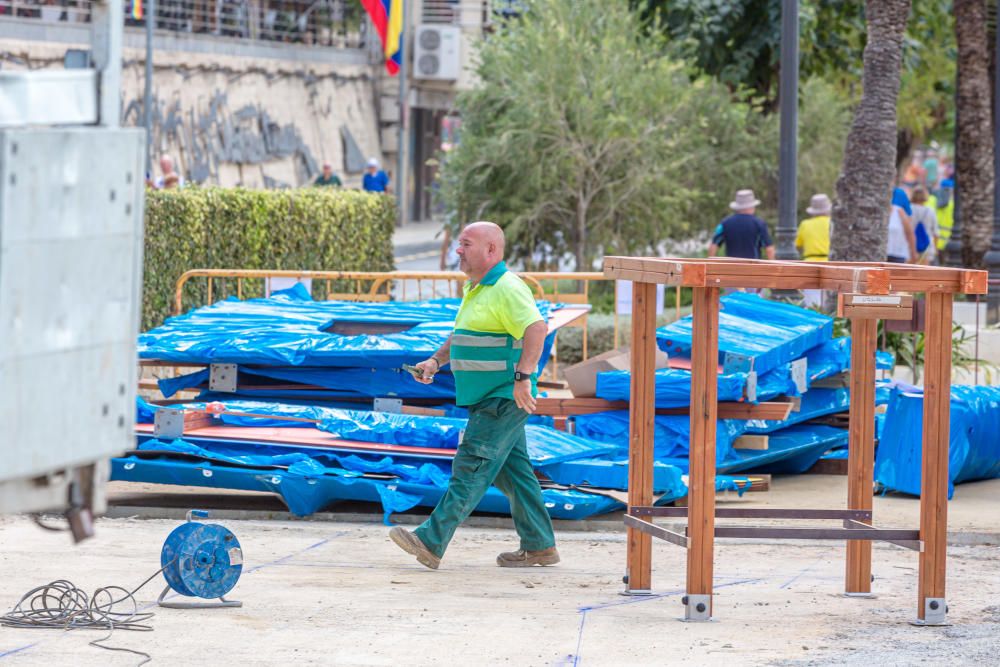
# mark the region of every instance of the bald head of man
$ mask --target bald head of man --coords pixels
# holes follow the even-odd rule
[[[460,258],[460,268],[470,279],[473,283],[477,283],[495,266],[503,260],[505,241],[502,229],[494,223],[483,221],[467,224],[460,234],[458,240],[458,247],[456,251]]]

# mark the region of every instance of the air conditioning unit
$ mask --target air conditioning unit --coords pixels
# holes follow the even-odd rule
[[[414,46],[413,77],[417,79],[448,81],[458,80],[461,68],[460,53],[461,32],[459,27],[435,24],[425,24],[417,27]]]

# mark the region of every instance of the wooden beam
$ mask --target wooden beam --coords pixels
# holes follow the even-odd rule
[[[568,416],[629,409],[629,403],[625,401],[608,401],[597,398],[549,398],[539,397],[537,401],[537,408],[535,414],[549,416]],[[718,404],[718,419],[739,419],[786,420],[794,408],[796,400],[790,398],[785,401],[772,401],[755,404],[747,402],[724,402]],[[654,412],[658,415],[688,415],[691,409],[686,406],[675,408],[656,408]]]
[[[717,407],[717,383],[719,288],[693,288],[692,357],[692,388],[691,392],[688,515],[689,546],[687,564],[687,594],[692,595],[713,595],[713,561],[715,526],[716,427]]]
[[[838,294],[837,316],[849,319],[859,319],[908,320],[912,319],[913,311],[913,296],[908,294],[873,295],[850,293]]]
[[[750,450],[767,450],[769,445],[769,436],[765,434],[747,434],[737,437],[733,444],[733,449]]]
[[[656,314],[656,284],[636,281],[633,285],[631,352],[629,478],[628,493],[629,507],[651,505],[653,497],[653,469],[655,384]],[[648,592],[651,588],[651,572],[652,540],[649,534],[631,526],[627,530],[627,592]]]
[[[918,619],[925,619],[925,601],[929,598],[945,598],[945,591],[949,447],[952,317],[953,298],[951,294],[929,293],[927,297],[923,415],[921,492],[920,503],[920,535],[925,547],[919,558]]]
[[[877,319],[856,319],[851,322],[851,355],[849,433],[848,452],[848,509],[871,511],[873,506],[874,460],[875,355],[877,340]],[[845,588],[847,594],[863,595],[871,592],[871,561],[872,547],[870,541],[852,540],[847,542]]]

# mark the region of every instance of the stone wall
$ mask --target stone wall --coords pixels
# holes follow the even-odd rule
[[[270,57],[254,57],[160,50],[154,57],[154,177],[158,175],[157,158],[164,153],[173,156],[186,180],[229,186],[278,187],[306,185],[316,176],[323,161],[328,159],[347,187],[359,187],[365,159],[380,154],[380,139],[372,68],[364,64],[307,62]],[[4,69],[61,67],[68,44],[0,39],[0,58]],[[123,54],[122,91],[122,124],[143,125],[143,106],[145,53],[142,49],[126,48]]]

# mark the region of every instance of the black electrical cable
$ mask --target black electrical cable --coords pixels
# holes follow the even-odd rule
[[[117,629],[149,632],[154,629],[146,623],[155,615],[151,612],[140,612],[134,595],[173,563],[174,559],[131,591],[118,586],[109,586],[96,589],[91,597],[67,580],[58,580],[31,590],[22,597],[11,611],[0,617],[0,626],[16,628],[41,628],[71,630],[82,629],[107,629],[108,635],[88,643],[93,646],[108,650],[132,653],[145,658],[139,665],[152,661],[150,654],[132,649],[103,645]]]

